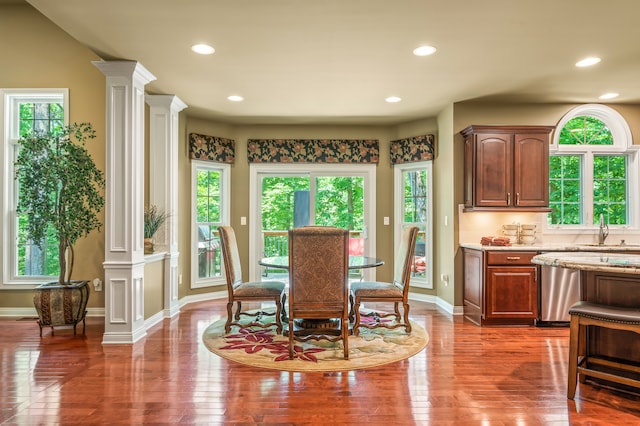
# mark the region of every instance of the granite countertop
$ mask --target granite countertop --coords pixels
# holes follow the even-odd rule
[[[640,252],[640,244],[627,244],[623,245],[617,244],[609,244],[601,245],[585,243],[584,244],[576,243],[546,243],[524,244],[513,244],[510,246],[498,246],[482,245],[479,243],[460,243],[460,247],[478,250],[505,251],[528,251],[545,252],[545,251],[556,252],[627,252],[631,251],[636,252]]]
[[[532,263],[547,266],[552,266],[591,271],[631,274],[640,275],[640,255],[634,255],[619,253],[587,252],[558,252],[541,254],[533,256]]]

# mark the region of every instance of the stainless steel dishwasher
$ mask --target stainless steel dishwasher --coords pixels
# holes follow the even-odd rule
[[[540,289],[540,310],[539,325],[567,325],[570,320],[568,311],[571,306],[579,300],[579,271],[577,270],[559,267],[545,266],[541,266]]]

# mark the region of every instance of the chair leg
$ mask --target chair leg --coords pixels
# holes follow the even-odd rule
[[[344,359],[349,359],[349,355],[348,334],[348,321],[346,321],[343,317],[342,324],[342,335],[344,354]]]
[[[354,318],[354,298],[352,294],[350,294],[349,297],[349,308],[350,306],[349,315],[349,321],[352,322],[353,322]]]
[[[286,300],[287,302],[287,294],[285,293],[283,293],[282,298],[282,308],[281,321],[284,323],[288,323],[288,319],[286,307],[287,307]]]
[[[289,321],[289,344],[288,348],[289,352],[289,359],[292,360],[294,359],[294,322],[292,317],[290,314]]]
[[[227,304],[227,320],[225,324],[225,334],[228,334],[230,331],[230,326],[233,316],[232,308],[233,306],[233,301],[229,301]]]
[[[355,321],[353,327],[353,335],[355,336],[359,336],[359,333],[360,319],[361,321],[359,307],[360,309],[360,300],[357,296],[355,299],[354,309],[355,315]]]
[[[409,318],[409,311],[410,307],[408,303],[404,303],[403,305],[405,330],[407,334],[411,334],[411,324]]]
[[[240,318],[240,314],[242,309],[242,306],[241,301],[237,301],[237,309],[235,315],[235,319],[237,322]]]
[[[580,326],[579,321],[579,317],[575,315],[571,317],[570,326],[570,339],[569,354],[568,377],[568,381],[567,398],[573,400],[575,395],[577,383],[577,371],[578,353]]]
[[[399,310],[399,302],[394,302],[394,308],[396,319],[397,323],[398,322],[401,320],[401,316]]]
[[[279,296],[275,298],[276,308],[276,313],[275,317],[276,325],[276,334],[282,334],[282,327],[281,316],[282,306],[281,297]]]

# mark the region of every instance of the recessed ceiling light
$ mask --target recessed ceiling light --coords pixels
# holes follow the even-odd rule
[[[401,98],[396,96],[390,96],[385,99],[386,102],[391,103],[396,103],[401,101]]]
[[[580,67],[586,67],[594,65],[600,62],[601,60],[600,58],[596,57],[588,57],[578,61],[575,65],[575,66]]]
[[[613,92],[611,93],[607,93],[600,96],[599,99],[607,100],[608,99],[612,99],[617,97],[620,95],[617,93],[613,93]]]
[[[191,48],[193,52],[204,55],[209,55],[214,53],[216,51],[213,47],[206,44],[196,44],[191,47]]]
[[[236,102],[240,102],[244,100],[245,99],[241,96],[237,95],[232,95],[227,97],[227,99],[230,101]]]
[[[437,49],[435,47],[427,45],[423,45],[418,47],[413,50],[413,54],[417,56],[427,56],[432,54],[436,52]]]

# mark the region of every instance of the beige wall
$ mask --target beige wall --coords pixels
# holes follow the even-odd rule
[[[29,6],[20,4],[0,5],[0,56],[3,60],[0,75],[0,88],[69,88],[70,122],[91,122],[96,132],[96,138],[88,144],[87,148],[101,170],[105,170],[105,79],[103,74],[90,62],[101,59],[81,45],[55,25]],[[76,259],[73,274],[74,279],[104,279],[102,263],[104,259],[104,231],[94,231],[88,238],[80,240],[75,247]],[[0,307],[33,307],[31,290],[2,290],[0,300]],[[104,292],[92,292],[88,307],[104,307]],[[101,216],[104,223],[104,213]]]
[[[145,320],[163,310],[164,306],[164,260],[160,260],[155,262],[146,263],[144,270],[144,316]]]

